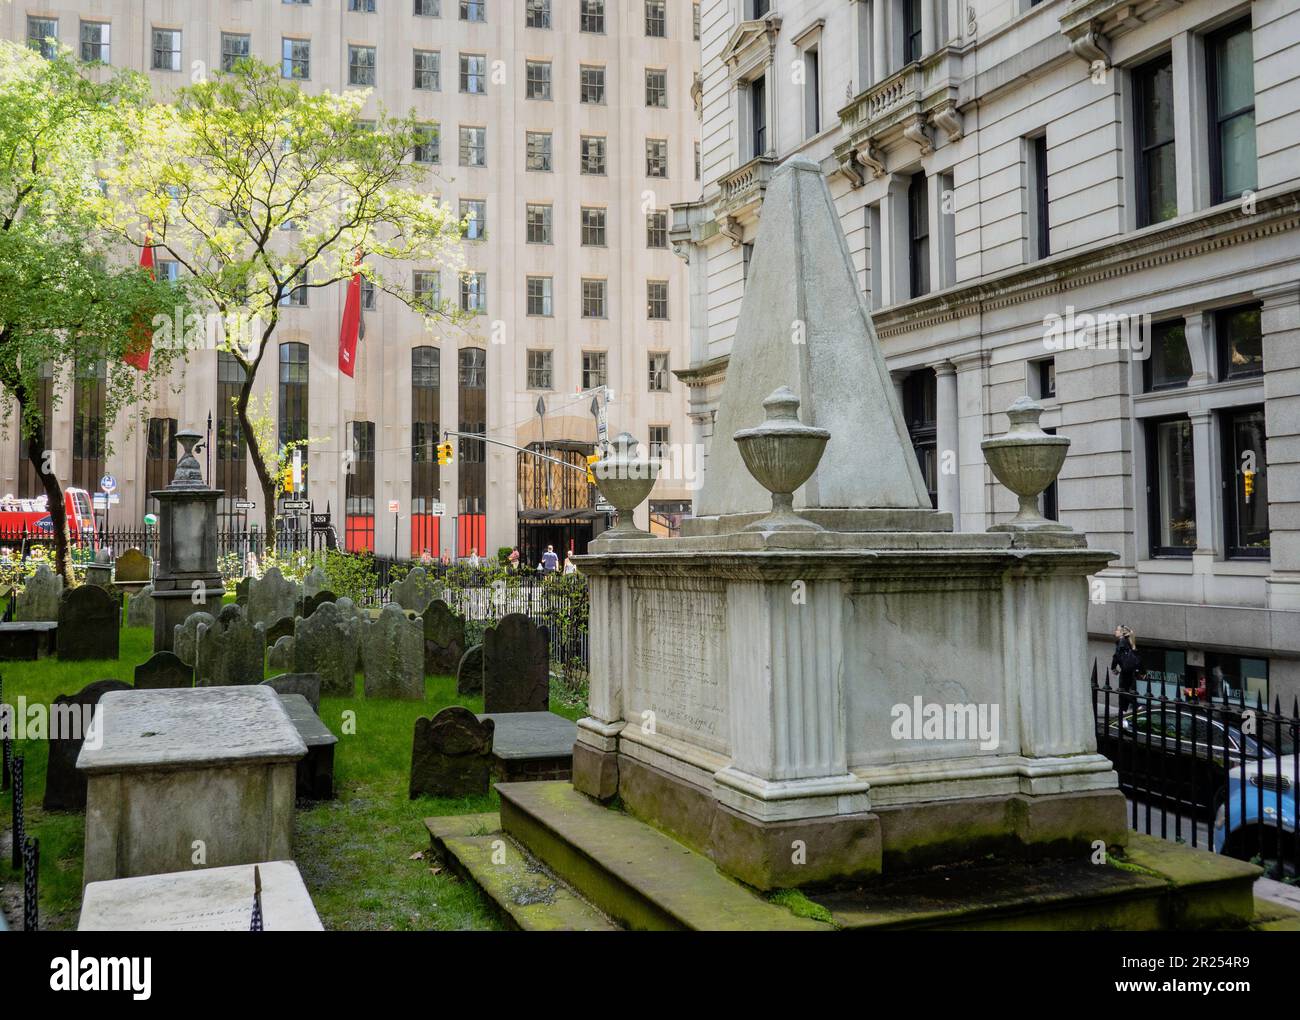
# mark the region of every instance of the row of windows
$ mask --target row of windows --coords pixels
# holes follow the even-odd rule
[[[555,390],[553,366],[553,351],[546,349],[529,349],[526,353],[527,362],[526,385],[529,390]],[[607,385],[607,353],[598,351],[583,351],[581,385],[584,390]],[[652,352],[648,353],[647,390],[653,393],[667,393],[670,387],[669,352]]]
[[[526,306],[526,315],[536,317],[549,317],[553,315],[553,278],[549,276],[529,276],[525,278]],[[581,282],[581,317],[591,319],[608,318],[608,281],[604,279],[593,279],[583,278]],[[665,280],[648,280],[646,287],[646,316],[648,320],[667,320],[669,316],[669,283]]]
[[[487,164],[487,127],[460,125],[458,129],[458,165],[467,168],[485,168]],[[552,132],[525,131],[525,170],[531,172],[554,172],[554,141]],[[579,172],[584,175],[608,176],[608,139],[602,135],[581,135],[579,150]],[[419,163],[436,164],[441,163],[441,125],[435,122],[426,122],[420,126],[421,138],[413,151],[413,159]],[[647,178],[665,179],[669,177],[668,138],[646,138],[644,173]],[[698,144],[697,143],[695,168],[697,180],[699,172]]]
[[[667,38],[667,0],[643,0],[643,24],[645,36],[652,38]],[[603,34],[606,29],[606,0],[579,0],[579,31]],[[525,28],[550,30],[553,26],[552,13],[552,0],[524,0]],[[459,21],[487,23],[487,0],[459,0]],[[442,0],[412,0],[413,15],[427,17],[442,17]],[[347,0],[347,11],[357,13],[377,13],[380,0]],[[699,3],[692,3],[693,39],[699,40]],[[286,5],[310,5],[311,0],[281,0]]]

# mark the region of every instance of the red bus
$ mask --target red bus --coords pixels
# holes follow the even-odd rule
[[[19,498],[7,494],[0,498],[0,541],[35,540],[52,539],[52,519],[48,509],[47,497]],[[90,495],[85,490],[71,487],[64,490],[65,507],[72,544],[98,549],[98,538]]]

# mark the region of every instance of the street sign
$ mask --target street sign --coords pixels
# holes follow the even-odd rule
[[[286,511],[305,511],[310,510],[311,505],[309,500],[285,500],[283,503],[283,509]]]
[[[396,514],[400,512],[400,501],[395,499],[388,502],[388,512]]]
[[[105,493],[93,493],[92,498],[93,508],[97,510],[107,509],[108,505],[108,495]]]
[[[237,500],[234,505],[235,509],[241,511],[250,511],[256,508],[255,502],[250,500]]]
[[[446,504],[442,502],[433,502],[431,505],[431,512],[433,516],[444,516],[446,511]]]
[[[615,511],[615,507],[602,498],[597,500],[595,507],[596,511],[607,513]]]
[[[116,505],[120,504],[121,500],[120,494],[115,493],[111,493],[108,497],[109,503],[112,505]]]
[[[110,474],[106,474],[100,478],[100,489],[105,493],[112,493],[118,487],[115,478]]]
[[[327,531],[331,526],[330,515],[327,513],[313,513],[311,516],[311,529],[314,531]]]

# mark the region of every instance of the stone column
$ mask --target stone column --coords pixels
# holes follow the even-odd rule
[[[936,10],[935,5],[938,0],[921,0],[922,32],[922,55],[933,53],[938,47]]]
[[[885,307],[909,299],[909,265],[907,207],[908,177],[895,173],[888,176],[885,194],[881,201],[882,264],[881,281],[882,295],[879,307]]]
[[[1294,281],[1256,293],[1262,301],[1261,327],[1263,335],[1265,405],[1267,445],[1271,571],[1266,583],[1267,606],[1276,610],[1300,610],[1300,393],[1295,382],[1300,372],[1300,287]]]
[[[990,523],[987,467],[980,444],[988,431],[988,426],[984,396],[986,370],[989,358],[988,352],[979,351],[950,358],[956,372],[958,436],[959,503],[962,516],[953,523],[957,531],[984,531]]]
[[[888,0],[872,0],[872,84],[882,81],[889,73],[887,16],[886,11]]]
[[[1218,480],[1221,476],[1217,462],[1213,411],[1197,409],[1188,413],[1192,423],[1195,476],[1197,543],[1193,556],[1193,571],[1198,577],[1211,573],[1214,562],[1223,557],[1223,539],[1219,503]],[[1196,601],[1203,603],[1205,599],[1203,584],[1198,580],[1194,592]]]
[[[955,527],[960,525],[960,484],[959,467],[962,462],[959,451],[958,406],[958,386],[956,368],[950,363],[945,361],[932,366],[937,378],[936,425],[937,483],[938,509],[952,514]]]

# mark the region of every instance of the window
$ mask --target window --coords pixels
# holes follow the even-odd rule
[[[552,171],[552,135],[548,132],[526,132],[526,171],[547,172]]]
[[[938,472],[937,449],[937,382],[935,371],[928,369],[922,369],[908,373],[903,384],[903,413],[921,473],[929,493],[932,506],[937,507],[937,482]]]
[[[646,176],[653,178],[666,178],[668,174],[668,143],[666,139],[647,139],[645,144],[646,152]]]
[[[1054,521],[1059,521],[1059,496],[1058,479],[1054,479],[1040,495],[1040,512],[1044,518]],[[1049,435],[1056,435],[1058,431],[1054,428],[1043,428],[1044,432]],[[1054,367],[1052,373],[1054,377]]]
[[[604,0],[580,0],[580,31],[583,32],[604,34],[605,30],[605,5]]]
[[[1154,324],[1151,328],[1151,350],[1143,366],[1145,388],[1148,392],[1186,386],[1192,372],[1192,364],[1186,340],[1184,320],[1178,320]]]
[[[85,62],[98,62],[106,64],[110,63],[110,24],[105,22],[84,21],[80,22],[80,59]]]
[[[348,0],[348,12],[375,13],[376,9],[376,0]]]
[[[665,38],[667,34],[666,29],[666,19],[665,0],[645,0],[644,11],[645,33],[647,37],[656,38]]]
[[[581,212],[581,245],[606,247],[606,210],[602,208],[582,207]]]
[[[461,126],[459,130],[459,164],[464,167],[486,167],[486,127],[467,127]]]
[[[297,278],[289,283],[279,302],[281,306],[296,307],[307,307],[309,289],[306,285],[305,272],[299,274]]]
[[[167,259],[159,259],[156,264],[156,275],[158,280],[166,280],[172,282],[177,282],[180,276],[180,265],[178,261]]]
[[[650,352],[648,356],[648,388],[650,392],[668,392],[670,384],[669,371],[669,352]]]
[[[662,249],[668,247],[668,212],[664,210],[656,210],[647,214],[647,247],[653,249]]]
[[[694,142],[694,179],[698,182],[701,177],[701,152],[700,141]]]
[[[580,65],[580,102],[586,104],[605,104],[606,70],[604,66]]]
[[[666,425],[649,425],[648,430],[648,459],[655,461],[664,460],[670,457],[670,427]]]
[[[804,51],[804,123],[805,137],[812,137],[819,133],[821,128],[819,48],[813,47]]]
[[[1217,311],[1214,317],[1215,340],[1218,351],[1220,381],[1261,374],[1264,369],[1261,321],[1259,304]]]
[[[1214,203],[1232,199],[1257,186],[1257,181],[1252,33],[1248,17],[1216,33],[1207,39],[1207,58],[1212,190]]]
[[[460,92],[470,94],[486,94],[486,56],[478,54],[460,54]]]
[[[373,552],[375,544],[375,423],[367,421],[349,422],[352,458],[345,480],[345,546],[348,552]]]
[[[441,302],[440,289],[440,276],[436,271],[422,270],[413,271],[412,280],[412,292],[413,300],[418,309],[433,310]]]
[[[583,318],[606,318],[607,281],[602,279],[583,279],[581,283],[582,303],[581,313]]]
[[[437,17],[441,17],[440,0],[414,0],[413,7],[414,16]]]
[[[525,11],[525,28],[547,29],[551,28],[551,5],[550,0],[526,0]]]
[[[152,29],[152,57],[151,68],[155,70],[181,71],[181,38],[182,34],[180,30],[158,29]]]
[[[418,90],[436,91],[440,90],[440,53],[436,51],[415,50],[413,60],[413,87]]]
[[[526,204],[526,242],[532,244],[553,244],[552,226],[553,208],[548,204],[530,204]]]
[[[692,37],[694,41],[700,41],[701,35],[701,16],[700,3],[696,2],[692,4]]]
[[[374,86],[376,79],[376,52],[375,47],[349,45],[348,50],[348,80],[350,85],[359,86]]]
[[[417,140],[413,153],[414,162],[429,164],[436,164],[440,162],[440,126],[436,123],[428,123],[419,125]]]
[[[486,22],[486,0],[460,0],[459,9],[460,20],[464,21],[481,23]]]
[[[456,554],[463,556],[472,548],[482,552],[486,545],[486,444],[470,436],[486,433],[486,350],[474,347],[461,349],[458,354],[459,382],[458,399],[459,431],[471,435],[461,437],[458,444],[457,489]]]
[[[47,59],[53,59],[57,54],[58,37],[58,18],[33,17],[29,16],[27,20],[27,43],[29,47],[39,52]]]
[[[525,70],[525,98],[533,100],[551,100],[552,66],[550,62],[527,60]]]
[[[923,171],[911,175],[907,193],[909,242],[909,272],[910,296],[914,298],[928,293],[930,288],[929,275],[929,228],[927,180]]]
[[[922,5],[925,0],[903,0],[902,30],[903,34],[903,59],[905,64],[920,60],[923,48]]]
[[[460,351],[459,366],[459,382],[461,386],[469,388],[482,389],[486,382],[485,374],[486,364],[485,351],[480,348],[467,348]]]
[[[474,314],[486,314],[487,310],[486,285],[486,273],[480,272],[461,273],[460,280],[460,306],[462,311]]]
[[[1054,358],[1046,358],[1033,363],[1034,374],[1036,378],[1037,390],[1036,396],[1040,399],[1055,399],[1057,395],[1056,390],[1056,367]]]
[[[106,364],[103,360],[77,360],[74,369],[73,417],[73,481],[76,486],[91,491],[98,491],[100,478],[104,475],[107,437],[105,425],[106,385],[107,376]]]
[[[526,280],[526,314],[530,316],[549,316],[553,315],[552,296],[552,277],[546,277],[528,276]]]
[[[1270,545],[1265,418],[1264,407],[1257,406],[1222,412],[1221,418],[1225,499],[1226,553],[1231,558],[1268,558]]]
[[[527,350],[527,385],[528,389],[549,390],[553,388],[553,352],[549,350],[531,350]]]
[[[1142,227],[1172,218],[1177,214],[1173,79],[1172,58],[1167,54],[1136,69],[1133,73],[1135,108],[1137,203],[1138,226]]]
[[[282,77],[286,79],[305,80],[310,78],[310,63],[311,57],[310,40],[282,38]]]
[[[1168,556],[1190,556],[1197,544],[1194,449],[1192,424],[1186,416],[1148,422],[1147,428],[1148,448],[1148,482],[1151,556],[1155,557]]]
[[[466,223],[464,237],[468,240],[486,240],[486,200],[461,199],[459,203],[459,216]]]
[[[756,158],[765,154],[768,148],[766,130],[767,119],[766,102],[766,88],[765,77],[761,76],[750,83],[748,90],[751,150],[749,154],[749,158]]]
[[[742,281],[747,282],[751,266],[754,247],[753,242],[741,244],[742,264]]]
[[[667,93],[667,71],[662,69],[645,69],[645,103],[647,107],[656,108],[667,108],[668,104]]]
[[[1050,231],[1047,150],[1046,134],[1029,139],[1030,172],[1033,192],[1031,209],[1033,216],[1032,230],[1031,235],[1033,239],[1033,255],[1035,259],[1046,258],[1050,253]]]
[[[668,281],[649,280],[647,284],[647,318],[651,320],[667,320],[669,316],[668,291]]]
[[[281,0],[282,5],[297,5],[306,6],[311,4],[311,0]]]
[[[246,34],[221,33],[221,67],[224,72],[230,72],[239,60],[249,58],[251,54],[250,45],[250,36]]]
[[[605,137],[581,136],[580,155],[581,173],[587,175],[606,175],[606,141]]]
[[[234,402],[246,378],[244,366],[234,355],[220,350],[217,355],[217,402],[215,448],[215,487],[224,491],[227,499],[243,498],[247,490],[246,446],[243,440],[241,424],[234,408]]]
[[[764,17],[770,11],[770,0],[744,0],[749,9],[751,20],[756,20]]]
[[[176,464],[176,449],[175,438],[177,430],[177,423],[175,418],[149,418],[146,427],[146,457],[145,494],[167,486],[174,476]],[[158,501],[146,494],[146,507],[151,512],[158,512]]]
[[[279,345],[279,441],[282,446],[295,442],[305,441],[308,437],[309,348],[306,343],[286,342]]]
[[[50,362],[42,362],[38,367],[36,384],[29,395],[37,415],[34,437],[38,449],[48,449],[47,438],[52,435],[52,417],[54,386],[53,366]],[[28,439],[19,433],[16,437],[18,442],[19,485],[18,494],[21,498],[33,498],[45,493],[42,477],[28,458]]]
[[[607,354],[603,352],[584,351],[582,357],[582,389],[587,390],[607,386]]]

